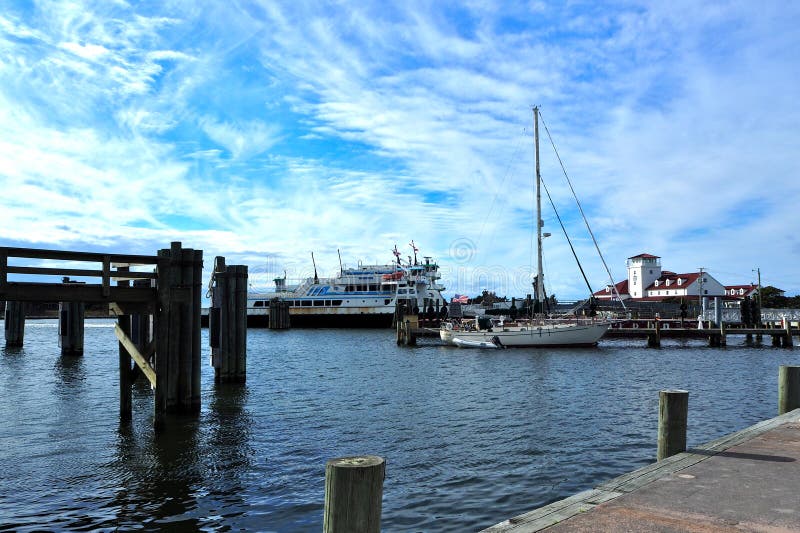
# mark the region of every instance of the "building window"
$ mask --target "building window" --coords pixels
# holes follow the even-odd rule
[[[704,290],[704,294],[708,294],[708,290]]]
[[[659,285],[659,280],[655,280],[654,285],[656,287],[660,286]]]
[[[680,285],[682,285],[682,280],[683,282],[682,278],[678,278],[677,280],[677,284]]]

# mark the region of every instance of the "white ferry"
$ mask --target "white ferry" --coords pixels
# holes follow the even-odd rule
[[[441,292],[445,289],[440,283],[439,267],[429,256],[419,263],[415,256],[414,261],[403,264],[395,246],[396,263],[381,265],[359,265],[354,268],[341,268],[339,275],[333,278],[319,278],[315,275],[294,286],[287,285],[285,276],[274,279],[275,287],[271,292],[248,292],[247,313],[249,326],[268,326],[270,300],[277,298],[288,303],[291,327],[390,327],[397,304],[402,303],[409,308],[438,313],[446,304]]]

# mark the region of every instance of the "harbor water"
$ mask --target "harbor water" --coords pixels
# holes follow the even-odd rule
[[[577,492],[655,460],[659,389],[689,389],[688,441],[691,447],[776,415],[778,365],[799,363],[794,351],[767,347],[744,347],[744,338],[730,337],[726,348],[708,348],[697,342],[666,341],[661,349],[645,349],[645,341],[604,341],[595,349],[526,349],[487,351],[450,348],[422,338],[414,348],[397,347],[392,330],[249,330],[248,335],[248,372],[245,386],[215,386],[208,362],[207,331],[203,330],[204,360],[201,416],[172,419],[166,432],[153,435],[153,394],[144,379],[134,386],[133,421],[119,423],[117,344],[111,320],[87,320],[84,357],[60,356],[56,320],[27,320],[24,348],[0,350],[0,531],[66,530],[275,531],[321,531],[326,460],[336,457],[370,453],[386,458],[382,527],[384,531],[474,531]]]

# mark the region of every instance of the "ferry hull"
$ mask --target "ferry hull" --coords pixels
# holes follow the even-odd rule
[[[393,314],[381,313],[365,313],[363,314],[290,314],[290,324],[292,328],[390,328]],[[265,314],[247,314],[247,328],[269,328],[269,316]],[[208,316],[204,314],[201,318],[202,326],[208,328]]]

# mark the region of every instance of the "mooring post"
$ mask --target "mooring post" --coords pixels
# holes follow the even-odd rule
[[[82,302],[59,302],[59,345],[61,348],[61,354],[65,356],[79,356],[83,355],[84,349],[84,325],[85,307]]]
[[[247,301],[248,266],[244,265],[225,266],[225,257],[217,257],[215,261],[214,276],[215,283],[212,294],[212,306],[209,317],[210,332],[209,338],[212,349],[212,365],[215,369],[215,383],[243,383],[246,379]]]
[[[655,326],[652,332],[648,334],[647,339],[649,348],[658,348],[661,346],[660,325],[660,320],[655,320]]]
[[[661,390],[659,394],[659,412],[657,460],[661,460],[686,450],[686,433],[688,413],[688,391],[682,390]]]
[[[4,327],[5,335],[5,346],[9,348],[23,346],[26,307],[24,302],[14,301],[5,301]]]
[[[784,317],[785,336],[784,341],[784,347],[789,348],[793,348],[792,330],[791,325],[791,321],[788,317]]]
[[[778,400],[778,414],[781,415],[800,407],[800,366],[790,365],[781,365],[779,369]]]
[[[158,303],[154,319],[154,330],[156,341],[155,363],[156,383],[154,394],[154,425],[157,431],[164,427],[164,416],[167,411],[167,392],[166,383],[169,370],[170,332],[169,322],[170,310],[172,304],[170,286],[172,275],[170,264],[170,249],[163,249],[158,251],[157,270],[157,289]]]
[[[289,306],[287,302],[279,298],[272,298],[269,303],[269,329],[290,329],[290,317]]]
[[[121,341],[118,344],[119,366],[119,388],[120,410],[120,419],[126,421],[132,419],[132,389],[131,366],[131,357],[127,350]],[[126,314],[119,314],[117,318],[119,328],[126,336],[131,337],[132,321],[131,316]],[[117,281],[117,286],[122,287],[126,287],[130,286],[130,282],[126,280]],[[123,273],[129,271],[129,267],[118,267],[118,272]]]
[[[378,533],[380,530],[383,484],[385,477],[385,461],[382,457],[366,455],[368,456],[346,457],[329,460],[326,465],[323,533]]]
[[[202,351],[201,336],[201,317],[203,254],[203,250],[194,250],[192,262],[193,273],[192,296],[193,307],[192,324],[192,350],[191,401],[190,410],[194,413],[199,413],[201,410],[201,355]]]

